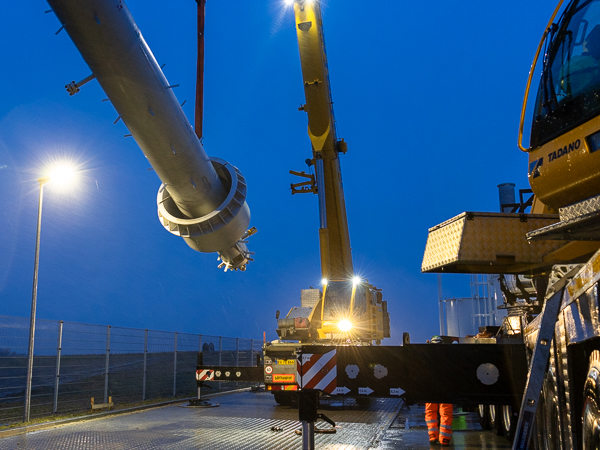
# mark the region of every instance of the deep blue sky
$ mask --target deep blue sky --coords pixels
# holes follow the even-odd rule
[[[46,190],[42,229],[38,305],[39,318],[229,336],[275,339],[275,311],[299,305],[300,289],[319,285],[317,197],[312,195],[290,196],[289,184],[296,181],[287,170],[305,170],[304,159],[311,157],[305,114],[296,110],[304,100],[293,14],[280,0],[257,2],[207,2],[204,145],[208,154],[223,158],[240,168],[248,182],[252,225],[259,229],[248,245],[257,255],[245,273],[224,273],[216,268],[216,255],[198,254],[162,228],[156,216],[156,194],[160,183],[122,123],[112,125],[117,115],[95,81],[71,98],[63,85],[86,77],[90,72],[65,32],[54,35],[60,24],[43,0],[3,3],[0,25],[2,68],[0,75],[0,224],[0,315],[28,316],[30,308],[39,178],[44,162],[65,154],[85,166],[85,174],[76,190],[68,195]],[[464,211],[498,211],[497,184],[511,181],[526,189],[527,158],[516,147],[519,114],[529,66],[555,2],[541,0],[393,2],[326,1],[323,8],[331,82],[339,133],[349,144],[349,152],[341,158],[355,270],[383,290],[391,315],[393,337],[387,342],[399,344],[402,332],[409,331],[416,342],[438,333],[437,276],[419,273],[428,228]],[[128,0],[128,6],[171,84],[182,85],[174,91],[192,120],[195,82],[195,1]],[[468,276],[444,275],[444,297],[469,295]]]

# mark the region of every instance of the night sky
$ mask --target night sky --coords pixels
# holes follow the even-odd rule
[[[290,194],[291,170],[306,170],[304,160],[312,156],[305,113],[297,111],[304,98],[293,12],[281,2],[207,1],[204,146],[209,155],[223,158],[239,168],[247,179],[251,224],[259,229],[248,245],[257,255],[244,274],[218,271],[217,254],[199,254],[163,229],[157,218],[156,196],[160,181],[122,123],[112,124],[118,115],[94,80],[71,98],[63,86],[82,79],[91,73],[65,31],[54,35],[61,25],[43,0],[3,3],[0,27],[2,66],[0,73],[0,223],[0,315],[29,317],[38,197],[38,182],[46,164],[63,156],[76,161],[83,171],[77,186],[65,193],[47,188],[44,196],[37,318],[130,327],[251,338],[276,339],[275,311],[300,305],[300,289],[320,285],[317,196]],[[410,332],[414,343],[439,332],[436,275],[419,273],[428,229],[464,211],[499,211],[497,185],[508,181],[527,189],[527,156],[516,148],[520,109],[530,64],[555,3],[543,0],[392,2],[327,1],[322,5],[334,107],[340,137],[348,141],[349,151],[341,160],[355,271],[383,290],[391,314],[392,338],[385,342],[398,345],[403,331]],[[169,81],[193,122],[196,56],[196,1],[128,0],[128,6]],[[469,278],[465,275],[443,275],[443,297],[470,296]]]

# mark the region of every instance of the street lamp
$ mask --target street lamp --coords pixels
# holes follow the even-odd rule
[[[65,184],[71,181],[75,174],[75,170],[68,166],[60,165],[51,170],[48,176],[37,179],[40,187],[39,196],[37,227],[33,282],[29,333],[28,360],[24,411],[23,422],[29,422],[30,416],[31,393],[33,364],[35,325],[37,300],[38,277],[39,257],[41,223],[42,213],[43,193],[44,185],[50,182],[58,184]]]

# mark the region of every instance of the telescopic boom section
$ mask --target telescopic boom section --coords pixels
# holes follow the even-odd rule
[[[346,144],[342,141],[338,142],[335,131],[335,122],[332,103],[320,5],[317,0],[295,0],[294,5],[295,18],[306,103],[303,108],[308,115],[308,133],[312,144],[313,160],[315,167],[321,222],[319,233],[321,254],[321,266],[323,279],[350,279],[353,275],[353,267],[339,157],[340,148]]]
[[[122,0],[48,0],[49,4],[90,68],[101,86],[162,182],[157,198],[159,218],[168,231],[183,238],[190,247],[201,252],[218,252],[225,269],[244,270],[250,258],[244,240],[251,232],[247,231],[251,215],[246,200],[246,181],[237,168],[220,159],[208,157],[182,109],[162,71],[136,25],[128,9]]]

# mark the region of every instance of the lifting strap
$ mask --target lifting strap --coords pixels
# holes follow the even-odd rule
[[[204,69],[204,38],[205,16],[205,8],[206,0],[196,0],[198,6],[197,17],[198,15],[197,26],[198,37],[197,48],[197,68],[196,91],[195,114],[195,131],[197,136],[201,140],[203,136],[203,91]]]

